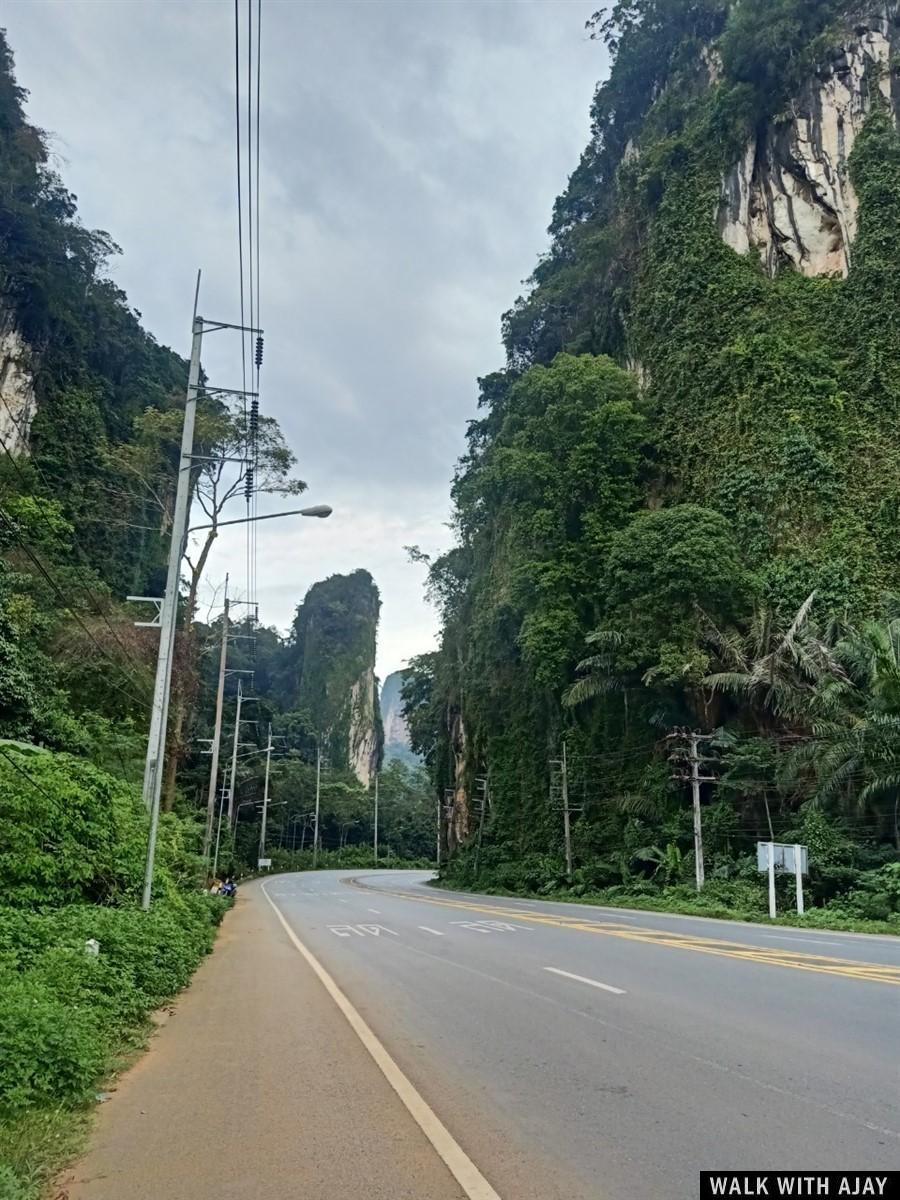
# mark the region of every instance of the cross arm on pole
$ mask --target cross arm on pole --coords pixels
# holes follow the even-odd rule
[[[154,618],[150,621],[139,621],[133,622],[135,627],[156,628],[161,628],[161,621],[162,609],[164,601],[164,597],[150,597],[129,595],[125,597],[127,601],[151,604],[155,606],[156,614]]]

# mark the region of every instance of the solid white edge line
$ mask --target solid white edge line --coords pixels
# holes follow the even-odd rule
[[[499,1196],[410,1081],[332,977],[300,940],[262,884],[262,891],[295,948],[308,964],[342,1013],[401,1101],[458,1183],[469,1200],[500,1200]]]
[[[553,967],[544,967],[544,970],[606,991],[618,995],[623,995],[627,994],[625,990],[586,977]]]

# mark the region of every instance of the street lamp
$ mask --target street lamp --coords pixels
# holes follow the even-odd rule
[[[143,786],[143,798],[150,814],[150,822],[141,908],[144,912],[150,908],[158,825],[161,784],[176,626],[179,571],[189,535],[197,531],[295,515],[327,519],[333,511],[329,505],[315,505],[303,509],[219,522],[186,529],[190,507],[190,471],[184,468],[193,461],[194,416],[199,389],[200,353],[204,322],[196,313],[196,295],[192,350],[181,446],[181,463],[170,547],[166,589],[164,598],[145,598],[157,605],[159,619],[151,624],[161,630]],[[233,328],[220,322],[214,328]]]
[[[275,519],[292,515],[300,515],[305,517],[326,518],[332,514],[333,510],[329,505],[317,505],[299,510],[292,510],[276,513],[259,515],[254,517],[235,519],[196,526],[187,530],[187,535],[202,530],[255,522],[264,520]]]

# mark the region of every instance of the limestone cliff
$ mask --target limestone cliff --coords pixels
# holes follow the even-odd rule
[[[12,454],[19,454],[27,451],[30,428],[35,412],[34,378],[31,351],[21,334],[11,313],[7,312],[0,315],[0,441]]]
[[[799,612],[827,634],[884,617],[886,597],[900,596],[900,444],[900,316],[900,5],[822,0],[624,0],[600,7],[588,25],[613,64],[592,99],[590,140],[553,209],[549,247],[503,321],[507,367],[481,379],[479,405],[453,485],[455,546],[432,566],[430,583],[442,602],[441,649],[417,665],[416,741],[427,748],[449,851],[473,835],[469,809],[477,774],[490,772],[492,807],[484,844],[518,862],[560,844],[560,815],[550,799],[547,761],[561,741],[627,765],[606,771],[580,821],[591,854],[628,846],[632,796],[653,797],[652,752],[628,748],[636,732],[683,721],[734,724],[740,738],[765,726],[758,748],[798,736],[789,719],[751,692],[752,664],[779,622]],[[766,814],[769,783],[748,802]]]
[[[374,668],[380,599],[377,588],[368,571],[358,570],[349,575],[335,575],[313,585],[296,612],[292,640],[297,655],[296,690],[290,704],[303,713],[317,735],[332,768],[352,770],[366,786],[381,757],[383,739]]]
[[[891,68],[900,35],[888,5],[879,12],[860,19],[833,47],[827,59],[791,101],[786,112],[763,127],[748,142],[743,154],[724,178],[716,217],[724,242],[740,253],[758,252],[770,275],[786,264],[806,275],[848,274],[858,223],[859,200],[850,177],[848,162],[856,140],[877,96],[881,96],[896,117],[900,86]]]
[[[367,787],[377,765],[379,756],[379,727],[376,717],[376,705],[377,691],[374,667],[368,666],[351,686],[349,703],[348,742],[348,755],[349,765],[363,785]]]
[[[407,676],[402,670],[388,675],[382,688],[380,701],[381,715],[384,731],[384,747],[385,759],[398,758],[409,764],[419,764],[421,760],[411,750],[408,725],[403,709],[402,689]]]

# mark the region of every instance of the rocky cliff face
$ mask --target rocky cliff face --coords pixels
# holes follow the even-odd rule
[[[381,716],[384,732],[384,749],[385,759],[398,758],[411,765],[422,762],[411,750],[408,726],[403,710],[402,688],[407,675],[403,672],[397,671],[388,675],[382,689],[380,702]]]
[[[880,12],[860,19],[847,37],[794,100],[784,118],[771,122],[747,144],[744,153],[724,178],[716,219],[724,241],[741,254],[758,253],[770,274],[788,264],[807,276],[848,274],[858,222],[858,198],[849,177],[848,158],[876,97],[881,96],[895,116],[900,109],[897,80],[890,67],[900,36],[887,5]]]
[[[408,729],[402,709],[402,689],[405,676],[402,671],[390,673],[385,680],[381,694],[381,711],[386,746],[395,743],[408,747],[409,743]]]
[[[332,768],[352,770],[363,785],[367,786],[381,756],[382,731],[375,676],[376,631],[380,606],[378,590],[368,572],[360,569],[349,575],[336,575],[313,585],[298,609],[292,637],[299,656],[297,691],[290,703],[305,714],[320,739]]]
[[[360,782],[367,787],[377,766],[380,747],[378,723],[376,719],[376,703],[377,693],[374,667],[368,666],[353,684],[350,691],[348,733],[348,762]]]
[[[30,350],[20,333],[10,313],[0,314],[0,441],[13,454],[27,453],[29,432],[35,411],[34,381]]]

